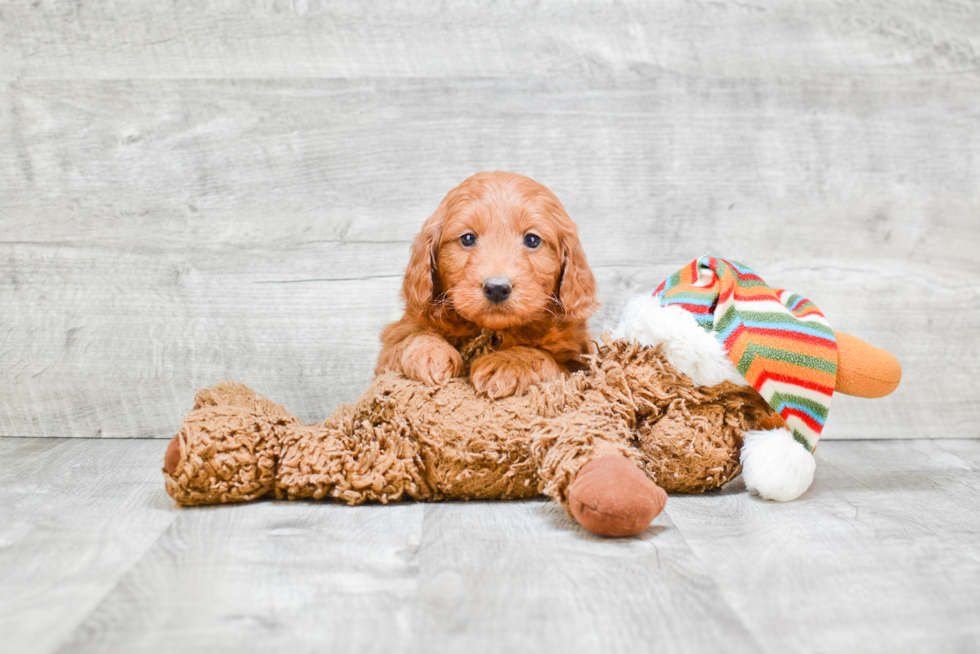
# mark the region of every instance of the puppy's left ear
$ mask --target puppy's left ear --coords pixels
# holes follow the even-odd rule
[[[577,230],[568,218],[560,222],[562,268],[560,274],[558,299],[562,310],[567,318],[574,320],[586,320],[598,306],[596,284],[593,274],[587,263],[585,254],[577,235]]]

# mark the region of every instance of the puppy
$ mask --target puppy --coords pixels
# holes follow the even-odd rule
[[[402,319],[385,327],[376,373],[392,370],[434,386],[467,373],[476,390],[494,398],[523,393],[530,385],[553,379],[576,366],[581,355],[593,349],[586,321],[597,306],[595,281],[577,235],[577,230],[557,198],[545,187],[528,178],[507,172],[480,172],[449,192],[414,240],[401,291],[407,308]],[[466,363],[460,350],[467,352],[486,329],[492,333],[494,350]]]

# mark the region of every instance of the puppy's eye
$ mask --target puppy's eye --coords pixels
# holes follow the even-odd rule
[[[459,238],[460,242],[463,247],[468,248],[473,247],[476,242],[476,235],[470,233],[466,233]]]
[[[538,248],[541,244],[541,238],[534,234],[528,234],[524,236],[523,244],[529,249],[533,250]]]

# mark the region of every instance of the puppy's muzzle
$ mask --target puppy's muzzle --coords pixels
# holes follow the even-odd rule
[[[483,292],[487,299],[495,304],[503,303],[510,295],[512,291],[512,286],[509,278],[505,277],[492,277],[485,280],[483,286]]]

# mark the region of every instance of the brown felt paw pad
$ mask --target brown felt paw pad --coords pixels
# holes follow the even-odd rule
[[[164,469],[168,474],[172,475],[175,473],[181,457],[181,450],[180,435],[178,434],[173,437],[167,448],[164,460]]]
[[[625,457],[617,455],[602,457],[592,460],[580,470],[569,490],[569,507],[572,514],[581,525],[599,535],[610,537],[621,537],[634,535],[644,530],[663,509],[667,498],[666,492],[646,476],[635,464]]]

